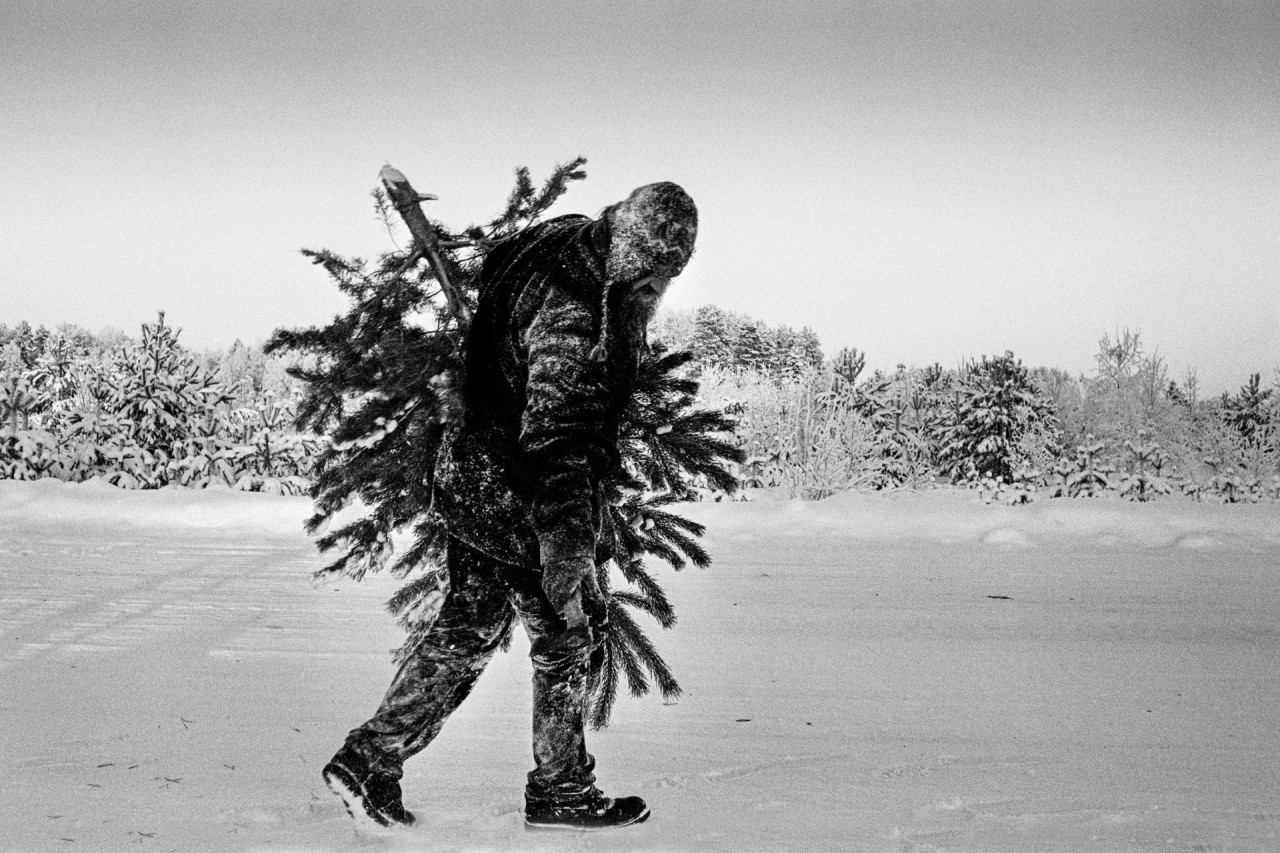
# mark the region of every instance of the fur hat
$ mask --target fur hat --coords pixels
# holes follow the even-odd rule
[[[624,200],[608,208],[605,213],[610,223],[611,238],[606,263],[606,278],[612,282],[625,283],[652,274],[673,278],[681,272],[692,254],[697,231],[697,209],[689,195],[679,185],[669,182],[660,182],[639,187]]]
[[[606,358],[609,338],[609,306],[612,290],[616,286],[631,283],[652,274],[673,279],[683,270],[692,255],[697,232],[697,209],[691,197],[677,183],[659,182],[638,187],[624,200],[606,208],[601,217],[608,221],[610,237],[605,264],[604,313],[599,341],[591,357],[600,362]]]

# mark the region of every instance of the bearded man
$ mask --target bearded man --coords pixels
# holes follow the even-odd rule
[[[366,815],[380,825],[411,824],[415,817],[403,806],[400,783],[404,761],[427,746],[468,693],[517,617],[530,637],[533,669],[533,769],[527,777],[525,819],[530,826],[596,829],[644,822],[650,811],[640,797],[608,798],[595,786],[594,760],[584,746],[589,658],[608,617],[596,579],[596,566],[613,556],[605,536],[603,480],[620,461],[619,423],[631,394],[650,321],[662,295],[690,259],[696,238],[697,210],[691,198],[675,183],[644,185],[597,217],[565,216],[529,228],[490,249],[481,270],[479,304],[467,341],[462,420],[446,437],[437,461],[432,507],[448,528],[447,566],[450,588],[431,630],[404,660],[374,717],[351,732],[322,775],[354,816]]]

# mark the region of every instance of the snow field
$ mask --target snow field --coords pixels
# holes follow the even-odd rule
[[[687,693],[676,703],[621,698],[612,727],[588,737],[605,791],[645,795],[655,813],[648,823],[611,834],[551,835],[524,830],[519,815],[523,775],[530,767],[527,641],[498,656],[435,744],[406,767],[406,804],[420,816],[417,828],[383,835],[358,831],[320,781],[319,769],[350,729],[372,712],[392,673],[389,653],[401,636],[382,606],[395,579],[313,584],[308,574],[323,563],[301,531],[308,501],[217,491],[123,492],[100,485],[0,482],[0,790],[10,807],[0,818],[0,850],[485,850],[1280,851],[1280,683],[1277,679],[1280,513],[1276,507],[1048,500],[1026,507],[981,506],[966,494],[843,496],[818,503],[771,501],[684,507],[707,526],[714,567],[662,573],[681,622],[657,638]]]

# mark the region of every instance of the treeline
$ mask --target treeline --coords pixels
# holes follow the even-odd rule
[[[712,307],[660,314],[650,336],[673,349],[689,349],[696,355],[688,368],[701,385],[701,404],[727,412],[738,422],[734,440],[749,457],[739,472],[746,483],[813,499],[850,489],[928,488],[945,483],[975,487],[991,500],[1022,502],[1041,496],[1086,496],[1112,492],[1137,501],[1172,495],[1228,501],[1280,499],[1280,372],[1268,382],[1255,373],[1235,392],[1204,399],[1193,372],[1174,379],[1162,357],[1146,350],[1139,333],[1126,330],[1100,339],[1093,373],[1076,377],[1054,368],[1028,368],[1011,352],[946,369],[939,365],[867,371],[865,354],[848,348],[827,360],[812,329],[794,330]],[[99,477],[124,488],[225,485],[250,491],[305,493],[326,438],[294,429],[295,408],[303,388],[285,372],[289,362],[238,342],[226,351],[195,353],[184,348],[162,315],[134,338],[112,329],[96,334],[66,323],[50,329],[0,325],[0,479],[57,478],[76,481]]]
[[[294,405],[300,391],[283,362],[238,342],[225,352],[194,354],[179,345],[179,330],[166,324],[163,312],[156,323],[142,325],[138,340],[111,329],[97,334],[66,323],[51,331],[22,322],[13,327],[0,326],[0,479],[36,479],[50,477],[75,482],[99,477],[122,488],[197,487],[219,484],[243,490],[291,494],[305,493],[322,438],[297,433],[293,427]]]
[[[820,340],[808,326],[797,331],[786,325],[772,326],[747,316],[724,310],[715,306],[704,306],[695,310],[667,311],[660,313],[651,330],[651,338],[662,341],[672,351],[690,350],[701,365],[718,369],[757,372],[777,377],[796,377],[822,366],[824,360]]]
[[[753,486],[780,488],[794,496],[818,498],[847,489],[929,488],[943,483],[980,488],[986,499],[1020,503],[1042,496],[1094,496],[1109,491],[1140,502],[1168,495],[1233,502],[1280,499],[1280,371],[1268,386],[1254,373],[1236,393],[1202,400],[1193,371],[1179,381],[1171,377],[1163,357],[1145,350],[1139,333],[1128,330],[1100,339],[1094,373],[1075,377],[1055,368],[1027,368],[1011,351],[945,370],[940,364],[865,373],[865,353],[844,349],[821,367],[796,376],[726,368],[712,361],[703,362],[700,378],[704,403],[724,408],[738,417],[737,439],[748,455],[742,478]]]

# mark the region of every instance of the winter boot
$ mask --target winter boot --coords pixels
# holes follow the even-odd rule
[[[367,758],[347,743],[322,770],[322,775],[329,788],[341,798],[349,814],[358,820],[362,814],[380,826],[411,825],[415,820],[414,815],[403,806],[399,780],[394,775],[374,769]]]
[[[569,800],[559,799],[545,799],[526,794],[525,823],[530,827],[554,829],[565,829],[589,831],[625,826],[643,822],[649,817],[650,812],[644,801],[640,797],[608,798],[592,785],[586,793]]]

